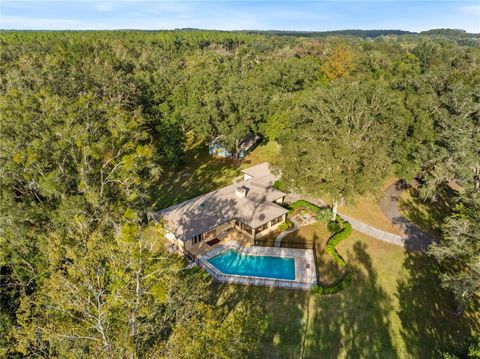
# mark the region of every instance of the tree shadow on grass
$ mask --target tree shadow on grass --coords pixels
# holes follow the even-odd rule
[[[407,199],[401,199],[399,203],[399,209],[404,213],[407,218],[421,229],[436,237],[440,237],[441,232],[440,227],[446,217],[450,215],[455,206],[458,193],[447,186],[444,186],[438,190],[435,200],[423,200],[420,195],[419,190],[415,188],[410,189],[411,198]]]
[[[205,145],[201,144],[185,152],[185,164],[177,168],[172,167],[166,170],[159,182],[158,185],[153,187],[149,198],[155,198],[155,202],[151,205],[155,209],[162,209],[186,200],[230,184],[233,178],[239,174],[238,168],[239,162],[235,160],[218,158],[209,155],[208,149]]]
[[[266,328],[264,333],[258,333],[259,341],[254,353],[252,353],[252,357],[257,358],[296,358],[300,357],[300,346],[305,330],[305,323],[304,321],[305,311],[308,306],[308,299],[309,293],[304,291],[275,288],[233,285],[214,283],[212,286],[212,294],[211,298],[213,302],[229,311],[241,303],[248,303],[249,309],[257,305],[260,309],[260,317],[265,322]]]
[[[402,323],[402,329],[401,333],[409,353],[415,358],[432,358],[441,357],[441,353],[446,351],[455,352],[462,346],[466,338],[472,333],[480,333],[479,315],[480,306],[476,303],[460,317],[455,314],[456,305],[452,295],[441,288],[438,276],[439,271],[436,262],[425,254],[417,252],[407,252],[405,258],[403,266],[408,273],[408,278],[403,277],[397,284],[397,292],[400,309],[398,314]]]
[[[390,323],[388,317],[392,310],[391,299],[388,295],[377,283],[377,275],[372,265],[371,259],[367,252],[365,244],[358,242],[353,245],[353,253],[347,253],[347,261],[349,268],[354,274],[354,278],[350,287],[334,295],[328,296],[312,296],[312,305],[314,309],[313,322],[304,358],[336,358],[340,353],[348,358],[395,358],[397,355],[390,336]]]
[[[238,286],[215,284],[212,291],[212,300],[219,305],[232,308],[242,301],[251,301],[259,305],[267,324],[267,330],[260,338],[254,358],[336,358],[341,355],[350,358],[393,358],[397,357],[390,335],[390,323],[388,317],[392,310],[391,299],[377,283],[377,276],[365,244],[358,242],[353,245],[353,251],[346,254],[347,261],[355,275],[352,286],[334,295],[325,295],[313,294],[307,291],[302,291],[257,287]]]

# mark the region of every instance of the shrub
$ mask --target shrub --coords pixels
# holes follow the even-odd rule
[[[284,183],[279,180],[276,180],[272,186],[273,188],[283,192],[288,192],[288,188],[286,187]]]
[[[283,231],[287,230],[293,226],[293,223],[287,218],[285,222],[281,223],[278,228]]]
[[[344,227],[331,236],[327,242],[326,249],[327,253],[331,255],[335,261],[341,268],[345,267],[346,263],[342,257],[338,253],[335,247],[342,241],[352,234],[352,228],[350,223],[346,222],[339,217],[337,225]]]
[[[352,225],[341,218],[337,216],[337,221],[332,221],[327,224],[328,228],[333,234],[328,240],[326,246],[326,252],[330,254],[338,265],[343,269],[346,265],[344,259],[340,256],[335,247],[342,241],[352,234]],[[337,292],[350,286],[353,276],[353,275],[350,271],[346,271],[344,275],[335,285],[326,287],[320,286],[316,286],[312,287],[312,293],[325,294],[332,294]]]
[[[344,275],[335,285],[331,286],[324,287],[322,286],[316,286],[312,287],[311,291],[312,293],[323,294],[333,294],[338,292],[350,286],[352,281],[353,275],[351,272],[347,271]]]
[[[336,221],[330,221],[329,223],[328,221],[327,227],[330,233],[334,233],[338,232],[341,228],[339,223]]]
[[[290,213],[303,208],[312,212],[316,215],[317,219],[318,220],[327,221],[330,219],[331,215],[331,210],[328,208],[323,208],[304,200],[299,200],[295,202],[294,202],[288,206]]]
[[[328,222],[330,219],[332,215],[332,213],[330,209],[328,208],[320,208],[316,215],[318,221]]]

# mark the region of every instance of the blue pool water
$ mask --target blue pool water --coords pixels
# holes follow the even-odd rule
[[[269,256],[257,256],[241,254],[234,250],[228,250],[208,260],[208,261],[223,273],[228,274],[281,279],[295,280],[295,262],[294,258],[284,258]]]

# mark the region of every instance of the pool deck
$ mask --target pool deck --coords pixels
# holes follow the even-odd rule
[[[197,257],[197,263],[217,280],[221,282],[248,285],[265,286],[307,290],[318,284],[317,283],[314,254],[312,249],[298,249],[269,247],[245,246],[235,241],[230,241],[218,244],[211,250]],[[228,274],[223,273],[209,262],[208,260],[230,249],[233,249],[240,253],[245,255],[264,256],[270,256],[284,258],[295,258],[295,280],[266,278]]]

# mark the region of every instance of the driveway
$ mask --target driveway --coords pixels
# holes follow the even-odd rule
[[[387,188],[380,204],[382,212],[391,220],[392,224],[399,227],[402,231],[404,235],[399,235],[382,230],[354,218],[338,212],[341,217],[352,225],[352,228],[366,235],[391,244],[404,247],[405,249],[412,250],[423,251],[427,249],[429,244],[435,239],[420,229],[400,214],[398,207],[398,197],[400,192],[394,184]],[[286,203],[292,203],[300,199],[304,199],[320,207],[327,207],[326,203],[320,199],[314,199],[306,197],[296,193],[289,193],[285,198]],[[275,244],[277,245],[278,236]]]

